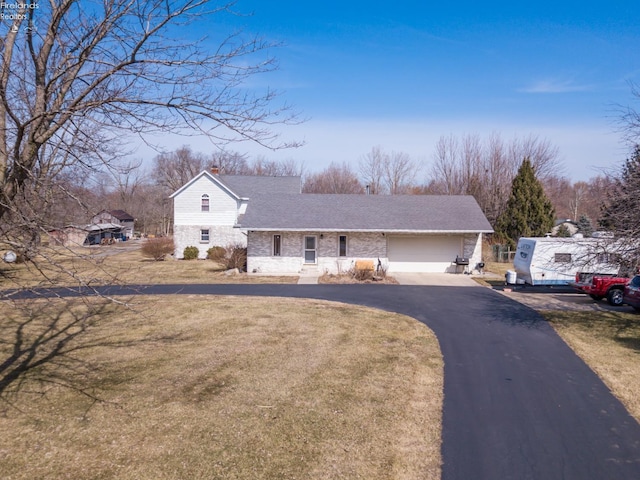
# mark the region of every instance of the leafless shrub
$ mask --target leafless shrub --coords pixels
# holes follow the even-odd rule
[[[207,249],[207,259],[212,260],[219,263],[223,263],[226,255],[226,248],[219,246],[215,246]]]
[[[219,264],[224,268],[229,270],[236,268],[241,271],[246,271],[247,253],[247,248],[240,244],[230,244],[225,247],[217,246],[211,247],[207,252],[207,259],[212,260]]]
[[[152,238],[145,241],[141,248],[142,255],[148,258],[152,258],[157,261],[161,261],[165,259],[166,256],[172,254],[175,250],[175,245],[173,239],[166,237],[162,237],[158,238]]]
[[[231,269],[236,268],[241,271],[246,271],[247,255],[247,248],[239,244],[232,244],[226,247],[225,263],[226,269]]]
[[[363,268],[354,268],[353,275],[356,280],[361,281],[369,280],[373,278],[373,271],[369,269]]]

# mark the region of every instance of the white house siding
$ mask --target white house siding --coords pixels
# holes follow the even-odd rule
[[[188,246],[196,246],[199,250],[199,258],[206,258],[207,250],[213,246],[226,246],[230,244],[237,244],[246,245],[246,232],[233,227],[236,223],[239,210],[246,208],[246,201],[239,200],[206,176],[202,176],[174,198],[174,240],[176,247],[175,254],[176,258],[183,258],[184,249]],[[201,212],[202,195],[209,195],[209,212]],[[210,230],[209,242],[200,242],[202,228]]]
[[[248,260],[247,264],[249,272],[298,273],[304,267],[316,267],[320,272],[337,273],[348,270],[353,266],[356,260],[372,260],[376,265],[379,258],[386,267],[386,238],[380,233],[365,233],[287,232],[274,232],[250,232],[248,239]],[[313,265],[304,264],[304,236],[314,235],[317,239],[317,263]],[[340,235],[347,235],[347,257],[338,257],[338,239]],[[276,257],[272,256],[273,238],[275,234],[281,235],[281,256]]]
[[[174,225],[208,225],[233,226],[236,221],[240,205],[240,201],[216,184],[206,176],[202,176],[196,181],[177,195],[174,199]],[[209,212],[201,212],[201,201],[203,193],[209,195]]]

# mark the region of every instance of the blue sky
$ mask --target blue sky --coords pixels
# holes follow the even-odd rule
[[[479,134],[483,139],[496,132],[506,140],[535,134],[559,147],[565,175],[574,180],[586,180],[623,161],[628,151],[616,129],[614,105],[634,103],[628,81],[640,81],[640,26],[637,21],[637,2],[626,1],[592,2],[425,2],[329,1],[325,2],[240,0],[235,9],[254,15],[233,19],[215,28],[242,26],[247,33],[256,33],[285,45],[273,51],[280,64],[279,70],[258,80],[283,92],[283,99],[295,105],[307,122],[282,129],[283,139],[305,140],[305,147],[275,153],[245,144],[230,148],[271,158],[292,158],[304,163],[307,172],[323,169],[333,161],[357,164],[358,159],[375,146],[408,153],[416,160],[429,166],[437,139],[443,135]],[[209,150],[204,143],[185,139],[196,150]]]

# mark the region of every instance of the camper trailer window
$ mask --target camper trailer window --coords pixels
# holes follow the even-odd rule
[[[609,264],[614,264],[619,263],[619,259],[616,254],[606,253],[600,253],[596,255],[596,260],[598,263]]]
[[[554,261],[557,263],[571,263],[571,254],[569,253],[555,253]]]

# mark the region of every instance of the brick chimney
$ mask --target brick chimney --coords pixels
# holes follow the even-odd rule
[[[215,165],[214,164],[211,168],[211,173],[214,175],[219,175],[219,167]]]

